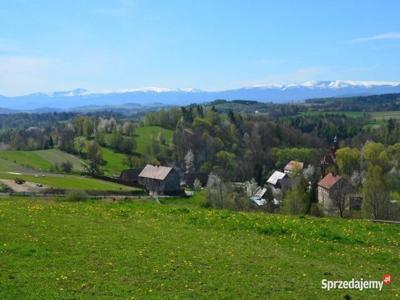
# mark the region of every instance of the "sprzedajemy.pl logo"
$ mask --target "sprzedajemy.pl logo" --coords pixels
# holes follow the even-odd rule
[[[357,280],[353,278],[353,279],[349,281],[341,280],[337,280],[333,281],[331,280],[323,279],[321,283],[322,285],[322,289],[330,290],[333,289],[357,289],[361,291],[368,289],[379,289],[380,292],[384,285],[388,285],[392,283],[392,278],[390,274],[385,274],[382,280],[367,280],[361,279]]]

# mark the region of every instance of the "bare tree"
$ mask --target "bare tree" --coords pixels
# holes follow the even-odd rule
[[[343,178],[338,181],[330,191],[329,193],[334,205],[337,209],[339,213],[340,217],[343,217],[346,209],[349,204],[346,200],[347,200],[347,196],[352,190],[352,186]]]
[[[190,148],[189,150],[185,156],[184,158],[186,167],[186,171],[189,172],[193,170],[194,168],[194,154],[192,150]]]

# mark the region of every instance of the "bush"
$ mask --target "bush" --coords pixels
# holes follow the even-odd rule
[[[8,192],[12,192],[12,189],[7,186],[7,185],[0,183],[0,192],[4,192],[4,193]]]
[[[311,204],[310,213],[311,215],[317,217],[323,217],[323,212],[319,204],[317,203],[313,203]]]
[[[66,173],[71,173],[71,172],[73,168],[73,166],[71,162],[69,161],[65,161],[60,164],[60,167],[61,171],[65,172]]]
[[[85,191],[81,190],[70,190],[72,191],[68,191],[65,197],[66,200],[69,201],[83,201],[87,199],[88,198],[88,194]]]
[[[308,196],[305,190],[300,187],[296,187],[294,188],[293,188],[288,192],[284,198],[283,203],[282,211],[287,214],[293,214],[293,215],[306,213]]]
[[[202,187],[202,186],[200,181],[197,177],[194,181],[193,187],[195,191],[200,191]]]

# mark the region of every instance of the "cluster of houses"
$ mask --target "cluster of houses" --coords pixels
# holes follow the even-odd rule
[[[175,195],[183,193],[183,187],[188,187],[193,188],[196,181],[203,187],[207,185],[209,174],[200,172],[191,172],[181,173],[172,167],[162,166],[157,166],[149,164],[142,169],[131,169],[125,170],[120,174],[119,182],[128,185],[140,185],[151,195]],[[328,167],[336,163],[335,153],[336,147],[334,147],[322,157],[320,164],[322,174],[326,174],[318,183],[317,189],[318,197],[318,202],[325,215],[339,215],[338,201],[340,201],[341,209],[341,214],[344,211],[360,210],[362,200],[361,196],[357,193],[348,180],[332,172],[328,172]],[[293,160],[288,162],[282,171],[276,169],[268,179],[265,186],[257,187],[255,191],[250,198],[253,204],[259,207],[267,204],[265,197],[268,187],[272,192],[272,204],[273,208],[278,208],[282,203],[285,193],[289,191],[292,187],[298,184],[299,176],[294,175],[305,172],[305,163]]]
[[[318,202],[325,215],[329,215],[336,216],[340,214],[339,209],[339,205],[341,205],[341,209],[348,212],[361,209],[362,197],[356,191],[347,179],[331,172],[329,172],[318,182],[317,191]],[[264,197],[267,191],[267,186],[271,189],[273,197],[272,203],[274,208],[278,208],[282,203],[285,193],[289,191],[293,185],[298,184],[299,177],[294,175],[304,172],[305,163],[293,160],[284,167],[283,171],[275,170],[268,179],[265,187],[258,187],[250,199],[255,205],[260,206],[266,205],[267,201]],[[321,161],[321,165],[326,171],[326,166],[335,163],[335,156],[330,153],[323,156]],[[311,181],[310,186],[311,189]]]
[[[278,208],[282,202],[284,194],[291,188],[294,183],[292,175],[298,172],[302,172],[304,167],[304,162],[292,161],[287,163],[283,170],[283,172],[276,169],[268,179],[265,187],[258,187],[252,197],[250,198],[256,205],[261,206],[266,204],[267,200],[263,198],[267,191],[267,186],[271,189],[273,197],[273,204],[275,208]]]

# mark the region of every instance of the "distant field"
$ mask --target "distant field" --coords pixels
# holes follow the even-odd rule
[[[167,142],[167,144],[171,144],[172,142],[173,131],[171,130],[156,126],[143,126],[145,127],[141,127],[137,128],[135,133],[136,135],[136,141],[137,147],[136,151],[139,153],[145,153],[150,145],[153,137],[157,137],[157,135],[161,133],[165,138]]]
[[[400,119],[400,111],[388,111],[386,112],[374,112],[370,113],[370,114],[372,118],[378,120],[376,121],[384,120],[388,120],[392,118],[393,119]]]
[[[49,150],[26,151],[8,150],[4,151],[0,151],[0,159],[7,160],[21,166],[23,166],[37,170],[42,171],[48,171],[54,169],[55,164],[59,164],[67,161],[71,162],[75,171],[81,171],[82,169],[81,160],[74,156],[64,152],[57,149],[47,149]]]
[[[0,267],[0,299],[253,299],[342,299],[346,294],[351,299],[395,299],[400,293],[400,283],[398,273],[400,269],[400,229],[398,225],[378,224],[365,221],[307,217],[303,218],[257,213],[245,213],[211,210],[179,205],[160,205],[152,203],[142,203],[66,202],[16,199],[0,200]],[[380,280],[385,273],[392,274],[393,282],[381,290],[321,290],[321,280],[349,280],[353,279]]]
[[[400,119],[400,111],[385,111],[383,112],[367,112],[371,119],[365,126],[365,128],[377,128],[385,124],[387,120],[392,119]],[[364,112],[360,112],[332,111],[311,111],[307,112],[303,112],[298,115],[307,116],[318,116],[326,114],[330,114],[345,115],[348,117],[353,118],[362,117],[364,114]]]
[[[18,151],[8,150],[6,151],[0,151],[0,158],[13,162],[20,165],[38,170],[50,170],[55,166],[50,161],[45,159],[40,155],[34,151]]]
[[[62,151],[58,149],[51,149],[47,150],[43,150],[33,151],[37,154],[44,159],[52,163],[53,165],[58,164],[58,165],[62,163],[67,161],[71,163],[74,171],[82,171],[82,160],[78,157]]]
[[[317,116],[325,114],[334,114],[345,115],[349,117],[362,117],[364,114],[364,112],[357,112],[337,111],[310,111],[306,112],[301,112],[300,115],[307,116]],[[366,114],[370,115],[371,118],[377,120],[377,121],[393,119],[400,119],[400,111],[384,111],[380,112],[366,112]]]
[[[307,112],[301,112],[300,115],[305,116],[318,116],[326,114],[347,115],[345,116],[350,117],[356,118],[357,117],[362,117],[364,113],[362,112],[356,112],[338,111],[309,111]]]
[[[0,172],[35,172],[35,170],[31,169],[32,168],[22,166],[12,161],[1,158],[0,159]]]
[[[52,188],[69,189],[91,190],[106,191],[123,191],[134,190],[134,188],[114,183],[87,177],[76,176],[70,175],[46,175],[45,177],[39,176],[21,174],[23,175],[15,175],[7,173],[0,173],[0,179],[10,179],[21,178],[28,181],[45,185]]]

